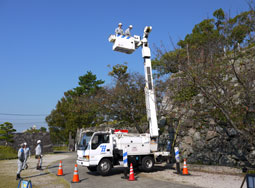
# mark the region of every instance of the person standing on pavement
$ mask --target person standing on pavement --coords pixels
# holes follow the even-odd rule
[[[42,163],[42,151],[41,144],[41,140],[38,140],[37,143],[37,145],[35,149],[35,158],[38,159],[37,166],[37,170],[41,170],[42,168],[41,169]]]
[[[18,151],[18,167],[16,179],[17,180],[21,178],[20,175],[21,172],[23,167],[23,163],[25,158],[24,149],[24,145],[23,142],[20,146],[19,150]]]
[[[24,144],[24,154],[25,158],[23,164],[23,170],[28,168],[27,162],[28,156],[30,158],[31,153],[29,147],[28,148],[26,141]]]

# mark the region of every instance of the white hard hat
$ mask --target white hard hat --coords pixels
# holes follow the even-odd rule
[[[129,24],[129,28],[132,28],[134,26],[130,25]]]
[[[41,140],[39,140],[38,139],[37,144],[41,143]]]
[[[27,144],[25,141],[24,143],[25,147]]]
[[[122,25],[121,21],[118,25]]]

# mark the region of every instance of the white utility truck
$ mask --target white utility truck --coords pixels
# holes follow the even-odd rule
[[[154,168],[154,163],[159,163],[167,160],[170,155],[170,151],[158,151],[158,126],[156,112],[155,94],[154,93],[152,73],[151,62],[151,54],[148,42],[148,36],[152,29],[152,26],[145,26],[143,37],[142,39],[138,36],[111,35],[108,41],[113,43],[113,50],[130,54],[134,52],[136,48],[142,47],[142,56],[144,59],[144,65],[146,85],[145,88],[146,104],[147,116],[149,123],[149,133],[139,134],[129,133],[124,130],[114,130],[94,132],[88,131],[81,132],[80,139],[78,146],[77,153],[78,157],[77,162],[78,165],[86,166],[91,171],[97,171],[102,175],[107,175],[114,166],[121,165],[126,166],[131,163],[135,166],[141,167],[145,171],[150,171]]]

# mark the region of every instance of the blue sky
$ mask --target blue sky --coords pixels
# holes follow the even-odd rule
[[[164,0],[131,0],[127,1],[103,0],[95,0],[91,1],[81,0],[0,0],[0,124],[7,121],[13,123],[15,129],[20,132],[34,125],[47,127],[45,120],[46,115],[52,111],[64,92],[77,86],[79,77],[89,71],[97,75],[98,79],[106,80],[106,84],[110,84],[111,80],[107,73],[111,70],[106,66],[128,62],[129,70],[143,73],[143,62],[140,49],[129,55],[112,51],[112,44],[107,41],[109,35],[113,33],[118,23],[122,21],[124,30],[130,23],[134,26],[131,34],[142,35],[145,26],[150,24],[153,28],[148,41],[152,47],[154,43],[159,46],[161,41],[171,50],[169,35],[176,42],[192,31],[193,26],[206,18],[211,18],[213,13],[216,9],[221,8],[233,16],[249,8],[245,0],[180,0],[176,1]]]

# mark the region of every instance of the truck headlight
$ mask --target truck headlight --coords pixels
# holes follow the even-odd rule
[[[83,158],[87,161],[89,161],[89,155],[84,155]]]

